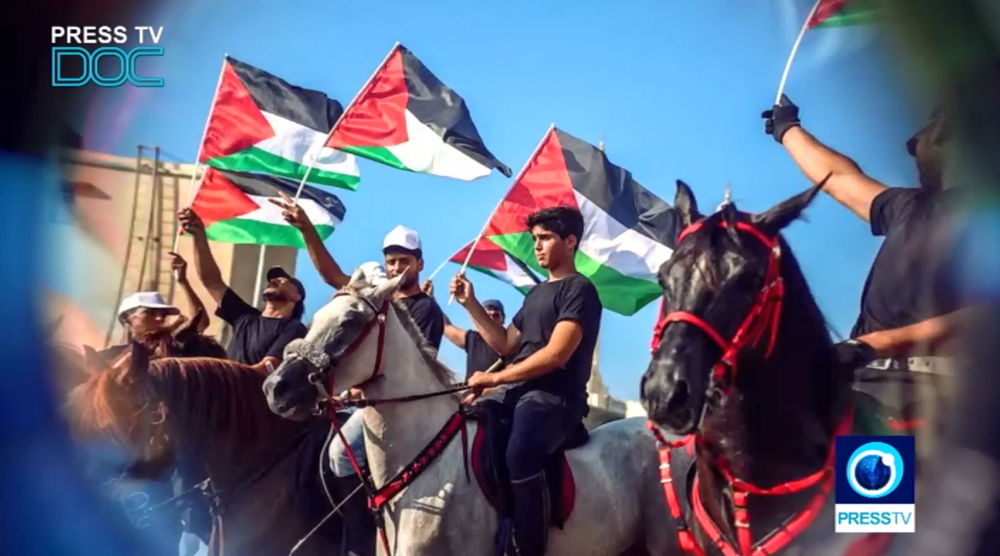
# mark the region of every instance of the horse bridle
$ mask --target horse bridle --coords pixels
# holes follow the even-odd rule
[[[334,385],[334,379],[332,371],[338,360],[350,355],[362,345],[374,328],[378,326],[378,343],[375,362],[371,376],[354,387],[359,388],[379,378],[382,372],[386,331],[386,323],[389,306],[389,300],[382,301],[381,306],[377,306],[373,301],[349,288],[344,288],[335,293],[333,297],[350,296],[359,300],[372,311],[374,316],[364,327],[361,332],[344,351],[335,358],[323,354],[322,361],[315,361],[307,355],[299,355],[299,357],[317,369],[308,375],[308,381],[318,390],[318,395],[315,413],[323,412],[325,403],[333,399]]]
[[[670,323],[681,322],[694,326],[706,334],[722,351],[720,358],[713,368],[708,390],[709,396],[729,394],[736,378],[738,355],[749,346],[756,346],[762,338],[765,331],[769,329],[770,333],[765,358],[769,357],[775,347],[784,291],[784,286],[780,271],[781,246],[777,237],[770,237],[748,222],[737,222],[733,225],[737,230],[749,233],[767,248],[769,255],[762,288],[758,293],[750,310],[732,337],[727,341],[717,329],[703,318],[688,311],[672,311],[664,314],[665,299],[661,300],[660,317],[655,326],[651,347],[652,352],[657,351],[667,327]],[[678,245],[687,237],[703,228],[703,220],[694,223],[684,229],[678,237]],[[731,224],[721,220],[717,225],[727,229]]]

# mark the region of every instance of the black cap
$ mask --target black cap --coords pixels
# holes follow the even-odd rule
[[[488,309],[492,308],[496,310],[505,315],[504,305],[499,300],[493,299],[483,301],[482,305],[484,309]]]
[[[266,278],[269,281],[278,278],[285,278],[295,285],[299,293],[303,302],[306,297],[305,289],[302,283],[297,279],[288,274],[281,266],[274,266],[267,271]]]

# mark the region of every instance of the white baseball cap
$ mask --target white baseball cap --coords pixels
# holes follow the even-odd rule
[[[372,285],[379,285],[387,280],[387,276],[381,263],[372,261],[364,263],[359,267],[361,270],[367,282]]]
[[[179,314],[180,312],[177,308],[166,303],[159,292],[154,291],[150,292],[137,292],[125,298],[119,307],[118,316],[120,322],[123,316],[134,309],[140,308],[159,309],[164,311],[168,314]]]
[[[383,244],[383,252],[387,249],[393,247],[402,248],[411,251],[421,251],[422,247],[419,235],[413,230],[400,225],[390,231],[385,237]]]

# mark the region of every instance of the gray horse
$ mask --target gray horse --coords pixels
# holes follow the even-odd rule
[[[327,397],[328,386],[317,387],[316,378],[329,373],[336,392],[359,386],[368,399],[383,399],[439,392],[453,387],[453,374],[430,354],[419,348],[420,334],[404,307],[392,301],[400,277],[371,287],[357,271],[348,286],[317,312],[307,336],[288,345],[282,365],[266,380],[264,388],[271,410],[290,418],[301,418]],[[594,430],[586,444],[565,454],[578,488],[574,508],[562,529],[551,529],[548,555],[609,556],[646,553],[660,555],[678,553],[659,482],[656,444],[641,418],[611,422]],[[456,433],[415,479],[394,495],[385,507],[388,547],[395,556],[491,554],[498,527],[498,516],[475,479],[468,482],[461,436]],[[382,487],[413,461],[455,415],[460,403],[455,395],[442,395],[405,403],[390,403],[363,408],[366,456],[375,487]],[[477,423],[465,422],[467,438],[476,438]]]

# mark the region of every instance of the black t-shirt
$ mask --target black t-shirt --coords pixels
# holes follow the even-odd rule
[[[958,302],[952,287],[949,273],[953,245],[946,215],[952,191],[937,191],[909,188],[889,188],[875,197],[870,210],[870,222],[873,236],[886,236],[872,266],[863,289],[860,314],[851,336],[856,337],[872,332],[903,327],[957,310]]]
[[[477,331],[470,330],[465,333],[465,341],[463,349],[467,352],[466,377],[466,381],[475,372],[483,372],[491,368],[501,356],[493,349]],[[497,370],[501,370],[505,365],[502,364]]]
[[[286,345],[294,339],[305,337],[307,330],[306,326],[299,320],[291,318],[271,318],[262,316],[261,311],[248,304],[231,290],[227,289],[215,314],[233,327],[232,337],[227,349],[227,355],[229,359],[248,365],[254,365],[269,356],[281,359]]]
[[[580,323],[583,331],[581,342],[565,366],[540,377],[526,382],[525,387],[544,391],[565,397],[567,401],[586,415],[588,410],[586,386],[590,376],[594,352],[599,334],[602,306],[596,288],[589,279],[577,274],[555,281],[547,281],[533,287],[526,296],[522,307],[511,322],[521,333],[520,343],[511,361],[515,363],[525,359],[547,345],[557,323],[565,320]]]
[[[414,295],[399,299],[423,334],[430,347],[439,351],[444,331],[444,314],[434,298],[425,293],[421,292]]]

